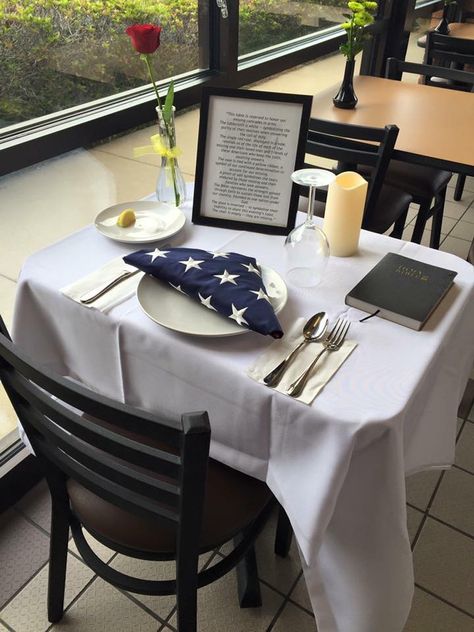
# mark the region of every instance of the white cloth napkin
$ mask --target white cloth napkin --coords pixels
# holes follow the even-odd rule
[[[309,405],[356,347],[358,343],[346,339],[342,347],[337,351],[324,353],[318,361],[301,395],[295,399]],[[302,332],[306,319],[300,317],[282,339],[275,341],[257,360],[255,364],[248,369],[247,374],[256,381],[263,383],[263,378],[283,360],[303,339]],[[285,394],[292,382],[300,376],[324,347],[320,342],[310,342],[303,346],[287,368],[275,390]]]
[[[101,297],[92,303],[85,305],[80,302],[80,298],[104,286],[119,276],[123,272],[129,270],[135,272],[136,268],[125,263],[121,256],[106,263],[105,265],[84,277],[67,286],[60,289],[61,293],[69,297],[85,307],[95,309],[103,312],[107,312],[130,297],[134,294],[139,281],[144,274],[140,273],[122,281],[117,285],[109,290]]]

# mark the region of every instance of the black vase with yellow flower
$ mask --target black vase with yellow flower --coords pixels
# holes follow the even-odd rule
[[[376,1],[353,1],[349,1],[347,6],[351,13],[344,13],[346,20],[341,26],[346,31],[347,41],[340,45],[340,51],[346,56],[346,63],[343,81],[337,94],[333,99],[333,103],[337,108],[351,109],[355,108],[358,100],[355,94],[353,84],[353,80],[355,65],[355,57],[363,48],[370,35],[365,28],[374,22],[374,14],[379,6]]]

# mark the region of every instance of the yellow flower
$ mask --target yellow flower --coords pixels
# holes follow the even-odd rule
[[[355,1],[352,1],[348,2],[348,8],[354,12],[364,11],[364,6],[362,3]]]

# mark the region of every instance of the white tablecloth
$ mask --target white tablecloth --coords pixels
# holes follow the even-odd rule
[[[455,256],[367,232],[362,233],[359,254],[348,259],[331,257],[323,284],[312,290],[289,289],[289,300],[280,318],[286,328],[296,319],[325,309],[332,319],[343,313],[352,321],[350,336],[359,346],[309,407],[252,381],[244,372],[272,341],[252,332],[237,337],[205,339],[189,337],[162,328],[145,316],[134,296],[106,314],[83,308],[58,291],[117,256],[138,249],[106,239],[90,226],[32,256],[25,263],[19,281],[14,320],[14,339],[36,358],[60,373],[77,379],[107,395],[150,410],[164,407],[175,413],[204,409],[209,412],[212,429],[211,456],[231,466],[266,481],[289,515],[301,551],[306,580],[320,632],[401,632],[408,614],[413,590],[413,569],[405,513],[405,475],[427,467],[447,467],[453,460],[457,408],[474,359],[474,273],[471,266]],[[365,314],[344,305],[344,296],[388,250],[458,271],[454,286],[421,333],[378,318],[358,323]],[[175,245],[234,251],[256,256],[258,260],[284,274],[283,237],[197,226],[187,222],[184,230],[171,241]],[[184,210],[190,216],[190,202]]]

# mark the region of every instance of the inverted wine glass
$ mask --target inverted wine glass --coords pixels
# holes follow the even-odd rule
[[[298,287],[314,287],[321,282],[329,257],[329,245],[325,234],[316,224],[313,217],[315,194],[317,188],[329,185],[336,178],[335,174],[328,170],[317,168],[308,168],[294,171],[290,177],[298,185],[309,187],[308,205],[306,221],[291,231],[285,241],[285,245],[287,272],[286,276],[289,283]]]

